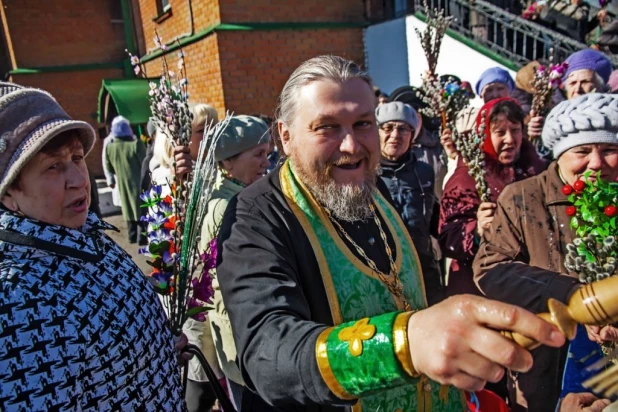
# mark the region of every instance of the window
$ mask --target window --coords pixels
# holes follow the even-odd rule
[[[153,19],[156,23],[160,23],[172,16],[172,10],[170,0],[155,0],[157,7],[157,16]]]
[[[168,11],[171,8],[169,0],[156,0],[158,4],[157,3],[159,15],[164,13]]]

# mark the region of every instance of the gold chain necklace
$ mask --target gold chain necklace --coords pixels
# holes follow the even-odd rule
[[[374,207],[372,203],[369,206],[372,212],[373,218],[378,228],[387,253],[390,265],[390,276],[380,271],[374,261],[368,257],[364,250],[353,241],[353,240],[336,219],[334,219],[329,210],[325,208],[326,213],[331,221],[336,226],[338,230],[354,247],[360,256],[362,256],[372,271],[376,273],[380,280],[388,289],[392,295],[403,302],[405,312],[412,308],[404,296],[403,289],[403,285],[400,279],[393,257],[392,251],[387,241],[386,234],[383,229]]]

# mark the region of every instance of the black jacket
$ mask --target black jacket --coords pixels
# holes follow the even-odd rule
[[[426,163],[417,160],[414,154],[407,153],[395,162],[384,159],[381,160],[381,177],[387,187],[396,210],[403,221],[414,243],[421,263],[428,303],[434,304],[442,300],[443,294],[438,263],[435,258],[431,237],[433,235],[437,237],[438,228],[439,206],[434,191],[434,169]]]
[[[315,345],[318,335],[333,323],[318,264],[309,241],[300,224],[288,206],[281,190],[279,175],[280,166],[267,176],[245,189],[232,199],[225,213],[218,239],[218,261],[217,272],[225,306],[228,310],[237,348],[239,366],[247,387],[258,394],[265,401],[283,411],[343,411],[343,406],[352,404],[339,399],[331,393],[321,377],[315,358]],[[378,230],[373,222],[341,223],[349,235],[364,249],[380,270],[388,272],[389,264]],[[243,398],[243,410],[265,410],[245,403]],[[387,231],[387,240],[394,250],[392,239]],[[385,189],[378,178],[379,187],[384,195]],[[369,237],[375,238],[375,244],[370,246]]]

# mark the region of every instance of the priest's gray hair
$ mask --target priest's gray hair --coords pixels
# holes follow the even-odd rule
[[[288,127],[292,125],[297,108],[299,91],[303,87],[315,81],[328,79],[338,82],[343,82],[355,78],[363,79],[370,87],[373,87],[371,78],[367,72],[363,70],[354,62],[337,56],[329,55],[322,55],[308,60],[301,64],[292,74],[284,86],[279,99],[276,115],[277,120],[281,121],[287,125]]]

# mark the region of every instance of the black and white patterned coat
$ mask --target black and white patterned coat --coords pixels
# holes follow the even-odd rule
[[[115,228],[90,214],[84,226],[77,230],[42,223],[0,209],[0,411],[68,410],[85,411],[121,410],[172,411],[185,409],[172,335],[166,324],[166,317],[159,300],[143,274],[124,251],[102,231]]]

